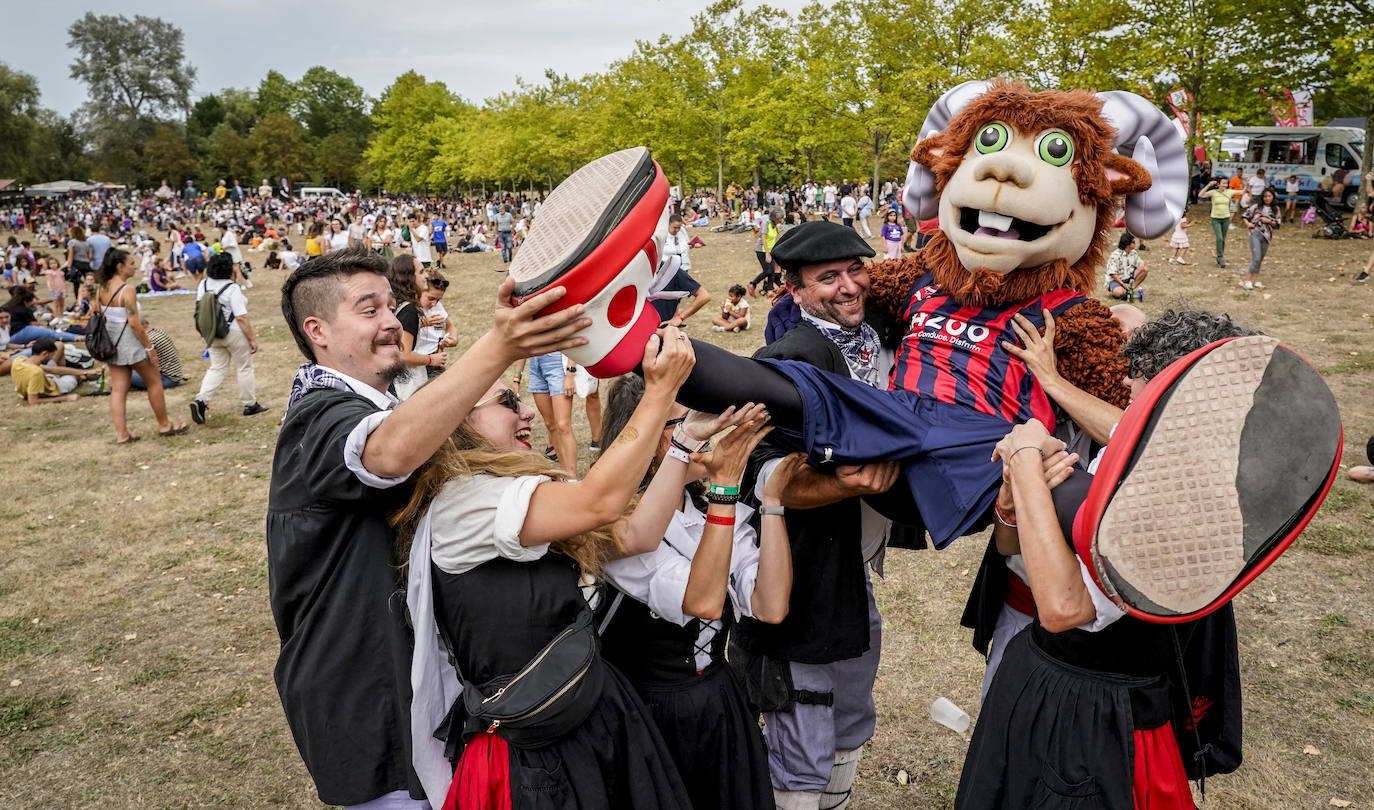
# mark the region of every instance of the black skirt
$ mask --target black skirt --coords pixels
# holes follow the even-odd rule
[[[509,745],[512,810],[691,810],[687,792],[661,734],[650,719],[647,709],[621,673],[607,663],[602,696],[587,720],[575,732],[550,745],[536,749],[523,749]]]
[[[1069,665],[1048,656],[1033,639],[1029,627],[1009,642],[979,715],[954,802],[957,810],[991,810],[995,808],[1061,808],[1065,810],[1133,810],[1134,733],[1136,726],[1132,691],[1154,692],[1162,685],[1161,677],[1134,677],[1094,671]]]
[[[722,661],[711,665],[698,677],[675,683],[635,683],[670,751],[688,790],[692,805],[699,810],[710,808],[749,810],[771,810],[774,806],[766,745],[756,716],[750,712],[742,690],[729,666]]]

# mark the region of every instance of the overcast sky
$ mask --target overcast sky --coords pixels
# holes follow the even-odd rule
[[[0,61],[38,77],[42,105],[68,114],[85,101],[85,86],[67,77],[72,55],[67,46],[66,28],[85,13],[160,16],[183,30],[187,59],[198,70],[193,98],[228,87],[255,87],[270,68],[295,81],[311,66],[321,64],[353,79],[374,99],[396,76],[412,68],[476,103],[515,87],[517,75],[529,81],[541,80],[546,68],[574,75],[598,71],[631,52],[635,39],[655,39],[663,33],[681,37],[690,27],[690,17],[708,6],[707,0],[498,0],[491,2],[424,0],[303,3],[290,0],[217,0],[213,2],[150,0],[127,2],[48,0],[5,14],[5,42]],[[795,12],[805,4],[802,0],[774,0],[771,5]]]

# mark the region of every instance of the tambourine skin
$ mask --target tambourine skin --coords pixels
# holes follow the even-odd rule
[[[540,312],[545,315],[582,304],[593,323],[578,335],[588,338],[589,344],[563,352],[571,361],[585,367],[592,375],[601,378],[617,376],[633,369],[641,361],[645,344],[660,322],[647,296],[658,265],[669,217],[667,181],[660,166],[652,161],[653,177],[646,187],[628,186],[636,196],[633,200],[617,198],[610,203],[625,209],[616,213],[614,227],[606,237],[570,269],[546,279],[544,286],[516,285],[520,295],[512,297],[516,305],[547,288],[562,286],[568,291],[564,297]]]
[[[1343,434],[1334,398],[1311,364],[1270,337],[1255,336],[1218,341],[1179,359],[1154,378],[1128,408],[1112,436],[1073,527],[1075,551],[1105,594],[1135,618],[1156,623],[1182,623],[1205,616],[1233,598],[1281,555],[1311,520],[1336,478]]]

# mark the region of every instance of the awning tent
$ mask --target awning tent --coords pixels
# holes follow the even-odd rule
[[[61,196],[68,193],[79,192],[91,190],[90,185],[84,182],[65,180],[31,185],[25,191],[26,196],[39,197],[48,197]]]

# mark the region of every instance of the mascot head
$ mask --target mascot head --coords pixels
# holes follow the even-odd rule
[[[1091,291],[1119,199],[1124,198],[1127,227],[1146,240],[1169,233],[1183,215],[1187,189],[1186,155],[1181,137],[1163,113],[1142,97],[1125,92],[1032,91],[1023,84],[1000,80],[992,82],[966,82],[949,91],[930,109],[912,156],[903,202],[919,219],[938,214],[940,231],[927,248],[938,283],[966,304],[984,306],[1011,301],[1059,288]]]

